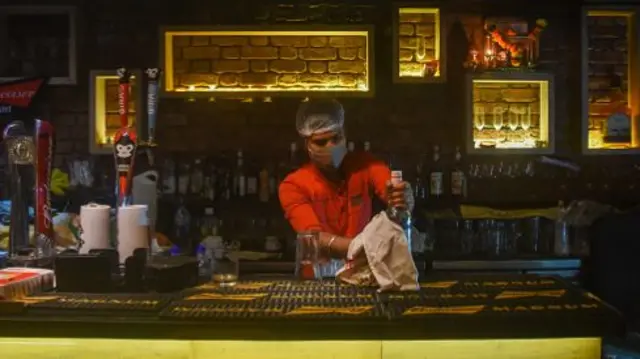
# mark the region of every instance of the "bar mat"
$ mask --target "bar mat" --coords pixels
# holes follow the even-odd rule
[[[148,294],[89,294],[67,293],[56,293],[53,299],[45,301],[27,304],[29,310],[50,310],[53,312],[67,311],[76,312],[90,312],[91,315],[106,314],[118,312],[149,314],[157,314],[160,310],[168,305],[175,297],[170,295]]]

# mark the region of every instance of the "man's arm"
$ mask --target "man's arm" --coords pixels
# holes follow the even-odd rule
[[[337,258],[345,258],[349,248],[350,239],[322,231],[323,227],[314,211],[309,199],[300,186],[291,181],[284,180],[279,187],[279,198],[286,218],[297,233],[308,231],[316,231],[320,232],[319,238],[320,250],[326,256]]]
[[[388,185],[391,179],[391,172],[388,166],[382,161],[375,158],[371,156],[368,168],[370,179],[375,193],[382,202],[386,204],[388,203]]]

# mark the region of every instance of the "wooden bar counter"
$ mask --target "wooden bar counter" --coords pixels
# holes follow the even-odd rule
[[[449,359],[462,358],[530,358],[595,359],[601,356],[601,338],[620,334],[623,329],[622,320],[616,312],[597,298],[554,277],[494,276],[435,278],[423,281],[419,292],[377,293],[375,288],[360,288],[329,282],[301,282],[282,280],[245,281],[228,290],[206,285],[173,294],[103,294],[53,293],[27,299],[25,306],[10,314],[7,304],[0,319],[0,350],[3,358],[179,358],[190,359],[213,358],[219,359],[342,358],[354,359],[409,358]]]

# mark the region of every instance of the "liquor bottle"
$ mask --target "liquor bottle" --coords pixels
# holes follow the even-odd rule
[[[369,141],[365,141],[363,145],[363,148],[365,152],[370,152],[371,150],[371,143]]]
[[[193,167],[190,176],[189,187],[190,185],[190,193],[194,195],[202,195],[203,191],[204,183],[204,171],[202,161],[201,159],[195,159]]]
[[[397,221],[402,227],[405,233],[407,239],[408,247],[411,254],[412,223],[411,214],[408,210],[391,207],[387,209],[388,216],[393,220]],[[391,186],[401,183],[403,180],[402,171],[396,170],[391,170]]]
[[[451,172],[451,195],[456,198],[462,198],[466,197],[467,189],[466,176],[463,169],[462,161],[462,157],[459,145],[456,149],[453,168]]]
[[[189,191],[190,173],[191,169],[191,165],[185,162],[184,162],[179,165],[178,180],[178,193],[181,195],[187,195]]]
[[[271,194],[271,190],[270,185],[271,185],[270,178],[270,173],[268,168],[269,166],[265,164],[262,168],[259,173],[259,190],[258,195],[260,202],[264,202],[264,203],[268,202]]]
[[[347,146],[348,148],[348,152],[354,152],[355,148],[355,143],[353,141],[349,141]]]
[[[437,198],[441,198],[444,194],[443,181],[444,183],[444,173],[442,168],[442,164],[440,156],[440,150],[439,146],[435,145],[433,155],[432,166],[430,170],[429,179],[429,191],[430,197]]]
[[[244,172],[244,161],[242,149],[237,152],[237,160],[233,178],[233,185],[234,195],[237,197],[245,197],[246,193],[246,178]]]
[[[422,203],[426,199],[427,195],[427,187],[425,183],[424,174],[424,170],[425,164],[424,162],[425,156],[421,156],[420,160],[416,166],[416,171],[415,175],[414,186],[415,198],[418,203]]]
[[[290,145],[289,162],[289,171],[292,172],[296,170],[301,166],[301,162],[299,154],[298,147],[296,142],[292,142]]]
[[[258,193],[258,174],[256,171],[257,167],[254,162],[250,162],[248,167],[246,170],[246,196],[256,196]]]

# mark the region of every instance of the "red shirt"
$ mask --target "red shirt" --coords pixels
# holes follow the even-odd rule
[[[288,175],[280,185],[279,190],[279,198],[286,217],[296,232],[316,230],[350,238],[354,237],[361,232],[372,217],[372,201],[374,192],[383,202],[386,197],[386,185],[391,176],[390,171],[385,163],[377,159],[367,152],[351,152],[345,156],[342,166],[344,173],[344,181],[338,185],[327,180],[313,164],[308,164]]]

